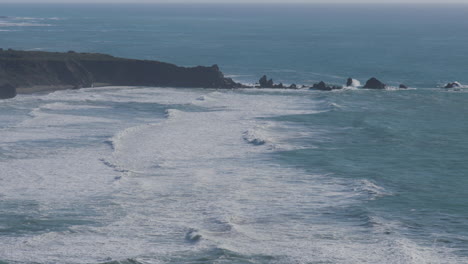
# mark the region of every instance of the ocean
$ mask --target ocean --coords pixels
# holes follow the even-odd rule
[[[174,4],[144,5],[0,4],[0,47],[26,50],[98,52],[129,58],[160,60],[186,66],[218,64],[224,73],[240,83],[255,83],[264,73],[278,82],[310,85],[321,80],[334,84],[344,84],[349,76],[363,82],[375,76],[391,86],[385,90],[350,88],[328,92],[307,90],[259,89],[222,90],[156,87],[107,87],[22,95],[0,102],[0,264],[43,264],[264,263],[468,263],[468,118],[468,87],[442,90],[444,83],[457,81],[468,85],[468,5],[258,5]],[[401,83],[408,85],[411,89],[394,89]]]

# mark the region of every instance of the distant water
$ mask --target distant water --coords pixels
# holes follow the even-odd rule
[[[310,83],[321,80],[342,84],[349,75],[363,82],[373,75],[394,86],[402,82],[416,88],[407,90],[370,91],[353,89],[331,92],[300,90],[227,90],[115,87],[62,91],[47,94],[21,95],[14,99],[0,101],[0,263],[22,264],[36,263],[125,264],[150,263],[468,263],[468,257],[468,136],[468,88],[447,91],[436,87],[450,81],[468,82],[467,66],[468,56],[468,6],[276,6],[92,5],[0,5],[0,47],[31,50],[101,52],[125,57],[168,61],[182,65],[219,64],[224,72],[240,82],[255,82],[263,73],[285,83]]]
[[[374,76],[383,78],[388,84],[397,85],[401,82],[411,86],[432,87],[454,80],[468,83],[467,65],[468,57],[468,5],[452,6],[437,5],[433,6],[357,5],[316,5],[312,6],[296,5],[116,5],[1,5],[0,14],[9,18],[0,18],[0,46],[31,50],[101,52],[125,57],[161,60],[183,65],[206,65],[219,64],[223,70],[240,81],[251,82],[257,81],[263,74],[269,74],[277,80],[287,82],[310,83],[323,80],[342,84],[344,78],[352,77],[363,80]]]

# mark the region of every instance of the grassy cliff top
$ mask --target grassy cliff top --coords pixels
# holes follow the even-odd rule
[[[30,60],[34,60],[38,59],[43,60],[64,60],[68,59],[93,60],[97,59],[100,60],[119,60],[121,59],[109,55],[96,53],[79,53],[72,51],[66,53],[62,52],[56,52],[34,51],[26,51],[7,49],[9,50],[0,49],[0,59]]]
[[[98,53],[80,53],[72,51],[66,52],[57,52],[35,51],[26,51],[7,49],[0,49],[0,60],[31,61],[65,61],[69,60],[90,61],[112,61],[116,62],[121,61],[144,61],[169,65],[173,65],[173,64],[156,61],[131,59],[115,57],[110,55]]]

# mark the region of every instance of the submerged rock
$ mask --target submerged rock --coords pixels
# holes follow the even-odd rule
[[[370,89],[384,89],[386,88],[386,84],[383,83],[377,79],[373,77],[374,78],[369,79],[366,83],[363,88]]]
[[[453,83],[448,83],[447,86],[446,84],[444,88],[460,88],[461,86],[462,85],[458,82],[451,82]]]

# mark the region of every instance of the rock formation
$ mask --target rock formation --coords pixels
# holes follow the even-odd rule
[[[309,89],[312,89],[324,91],[329,91],[338,89],[342,89],[342,87],[340,86],[330,86],[325,83],[326,82],[321,81],[321,82],[315,84]]]
[[[462,85],[458,82],[451,82],[453,83],[449,83],[443,88],[460,88],[461,86]]]
[[[373,77],[374,78],[369,79],[366,83],[363,88],[370,89],[384,89],[386,88],[386,84],[383,83],[377,79]]]
[[[361,84],[358,80],[350,78],[348,78],[346,83],[346,87],[357,87],[361,86]]]
[[[400,84],[399,87],[401,89],[408,89],[408,87],[406,85],[402,84]]]
[[[259,83],[261,88],[272,88],[273,86],[273,81],[272,79],[268,80],[266,75],[265,75],[260,78]]]
[[[49,90],[76,88],[110,85],[117,86],[152,86],[175,87],[211,88],[237,88],[243,86],[229,78],[225,78],[217,65],[206,67],[201,66],[193,67],[181,67],[171,64],[157,61],[125,59],[102,54],[67,52],[69,53],[6,50],[0,52],[0,90],[2,94],[7,92],[8,88],[7,84],[24,92],[33,91],[35,87],[44,87]]]
[[[265,75],[261,77],[259,81],[259,87],[257,88],[287,88],[282,84],[284,83],[274,84],[273,79],[268,79],[266,75]]]

